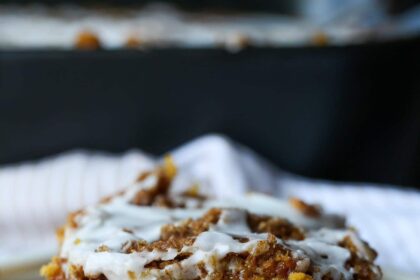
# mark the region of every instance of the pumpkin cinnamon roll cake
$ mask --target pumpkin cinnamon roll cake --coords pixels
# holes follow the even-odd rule
[[[217,199],[201,195],[196,187],[181,193],[170,190],[176,173],[176,168],[168,158],[162,166],[140,176],[138,180],[125,191],[113,197],[106,198],[99,204],[70,214],[67,223],[57,233],[60,244],[60,253],[41,269],[41,273],[47,280],[106,280],[163,279],[239,279],[336,280],[351,279],[368,280],[381,279],[381,269],[374,263],[376,252],[359,238],[354,229],[346,228],[342,217],[325,213],[319,206],[310,205],[298,199],[283,201],[261,194],[251,194],[223,199]]]

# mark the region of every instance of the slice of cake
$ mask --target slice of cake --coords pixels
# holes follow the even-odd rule
[[[320,207],[307,204],[297,199],[286,201],[278,200],[262,194],[253,194],[223,199],[208,198],[201,195],[197,187],[193,187],[182,193],[174,193],[170,188],[177,171],[169,158],[162,167],[141,175],[137,181],[124,192],[104,200],[98,205],[70,214],[66,225],[57,232],[61,251],[50,263],[41,269],[41,274],[50,280],[91,280],[178,279],[246,279],[329,280],[358,279],[369,280],[382,278],[380,268],[373,263],[376,256],[375,251],[359,238],[354,229],[346,228],[341,217],[324,213]]]

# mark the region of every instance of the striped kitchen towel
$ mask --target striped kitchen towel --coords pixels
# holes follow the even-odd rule
[[[252,191],[262,191],[280,197],[298,196],[310,202],[320,203],[329,211],[341,213],[347,216],[349,224],[359,228],[361,234],[379,253],[378,263],[386,267],[391,267],[403,271],[420,273],[420,263],[419,259],[420,241],[417,235],[420,231],[420,193],[410,189],[401,189],[394,186],[377,186],[370,184],[334,183],[303,178],[278,169],[249,149],[220,136],[210,135],[202,137],[171,152],[181,172],[174,183],[177,189],[197,182],[206,193],[217,196],[225,196]],[[116,192],[126,186],[136,178],[139,172],[152,168],[159,159],[137,150],[133,150],[120,155],[113,155],[97,152],[75,151],[34,162],[29,162],[0,168],[0,270],[29,260],[47,258],[55,251],[54,229],[65,221],[65,217],[68,212],[96,202],[102,197]]]

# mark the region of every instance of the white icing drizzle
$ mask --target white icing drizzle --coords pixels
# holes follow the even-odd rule
[[[344,219],[340,216],[328,214],[324,214],[320,217],[315,219],[304,215],[292,206],[287,201],[276,199],[270,196],[259,193],[250,193],[243,196],[232,197],[221,200],[208,200],[204,203],[204,207],[208,208],[215,207],[234,207],[248,210],[248,211],[256,214],[274,216],[286,218],[295,224],[308,229],[314,229],[323,227],[336,228],[342,227],[344,224]]]
[[[333,227],[342,223],[342,218],[323,214],[317,219],[308,218],[287,203],[261,194],[254,194],[223,200],[207,200],[202,203],[186,203],[194,207],[169,209],[156,207],[133,206],[130,201],[139,190],[151,188],[157,181],[154,175],[148,179],[136,184],[124,194],[111,199],[108,203],[88,208],[76,218],[78,228],[66,227],[65,238],[59,256],[68,260],[64,270],[69,275],[69,264],[82,266],[86,275],[96,275],[103,274],[110,280],[132,280],[129,274],[135,274],[138,279],[155,279],[163,276],[170,271],[173,278],[191,279],[200,275],[196,264],[203,261],[209,274],[213,271],[212,260],[222,258],[231,252],[238,253],[254,250],[259,240],[267,240],[267,234],[251,233],[247,223],[247,210],[254,213],[286,218],[307,230],[306,237],[303,241],[290,240],[286,241],[278,239],[278,243],[293,251],[293,257],[298,261],[297,270],[305,271],[310,263],[320,269],[314,274],[314,279],[320,279],[328,272],[335,279],[352,279],[352,273],[345,269],[345,263],[350,257],[348,250],[337,245],[346,235],[351,237],[364,255],[364,246],[353,231],[344,229],[322,228],[327,225]],[[156,250],[126,253],[123,248],[132,241],[136,242],[140,240],[151,242],[159,239],[161,227],[167,224],[176,223],[189,218],[200,218],[210,207],[219,207],[223,209],[219,221],[208,230],[198,235],[193,245],[184,247],[181,252],[192,255],[178,263],[168,265],[162,270],[152,269],[145,270],[144,265],[156,260],[173,260],[180,252],[174,249],[164,252]],[[234,236],[246,237],[248,242],[239,242]],[[100,246],[105,246],[109,249],[104,252],[97,251]],[[184,199],[179,196],[178,201]]]

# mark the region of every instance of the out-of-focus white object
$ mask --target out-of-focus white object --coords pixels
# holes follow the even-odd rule
[[[250,191],[260,191],[280,197],[298,196],[310,202],[321,203],[327,210],[347,215],[349,224],[358,227],[363,238],[379,251],[379,263],[386,268],[390,267],[410,273],[420,273],[420,264],[418,260],[418,251],[420,244],[417,234],[420,230],[420,193],[413,190],[400,190],[391,186],[377,186],[359,183],[334,183],[304,178],[279,170],[252,151],[221,136],[208,135],[191,142],[171,152],[179,168],[180,173],[175,182],[175,188],[184,188],[196,183],[200,184],[202,191],[215,196],[231,196]],[[102,197],[116,192],[136,179],[139,173],[153,167],[159,160],[136,149],[120,155],[111,155],[97,152],[75,151],[38,161],[19,164],[0,168],[0,275],[34,260],[42,261],[56,250],[53,231],[56,227],[63,223],[68,212],[96,202]]]
[[[296,5],[298,5],[297,9],[304,17],[321,24],[330,24],[334,22],[339,22],[355,26],[371,26],[386,19],[387,0],[295,0]]]

